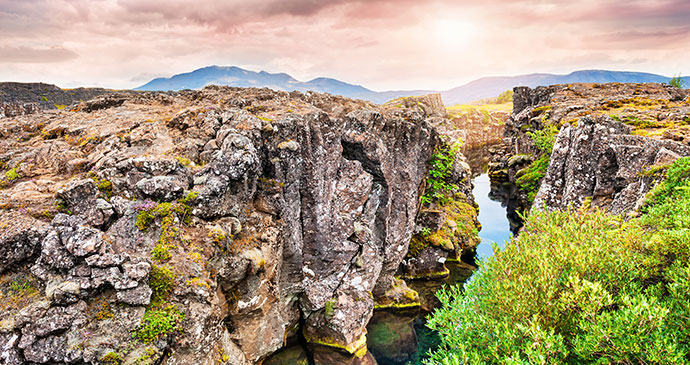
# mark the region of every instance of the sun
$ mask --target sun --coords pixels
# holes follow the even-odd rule
[[[433,25],[433,33],[435,40],[445,47],[450,48],[460,48],[466,46],[472,39],[475,33],[475,29],[472,23],[459,19],[435,19]]]

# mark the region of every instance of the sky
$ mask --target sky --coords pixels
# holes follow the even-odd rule
[[[254,71],[285,72],[302,81],[322,76],[362,85],[377,91],[407,89],[449,89],[483,76],[506,76],[538,72],[565,73],[582,69],[603,69],[652,72],[665,75],[690,74],[690,0],[482,0],[220,0],[0,0],[0,81],[39,81],[57,84],[62,87],[95,86],[114,88],[134,88],[156,77],[166,77],[211,65],[242,67]]]

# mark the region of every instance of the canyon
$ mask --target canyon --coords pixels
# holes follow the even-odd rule
[[[4,363],[241,364],[270,363],[272,354],[289,344],[299,344],[301,361],[322,364],[376,364],[367,344],[367,327],[375,313],[392,313],[427,306],[417,283],[449,276],[449,262],[474,257],[481,229],[472,184],[477,168],[488,164],[492,194],[500,198],[511,214],[588,205],[631,216],[658,179],[654,169],[690,155],[690,100],[688,91],[659,84],[569,84],[535,88],[515,87],[512,112],[455,111],[445,107],[439,94],[400,98],[381,105],[326,94],[212,86],[176,92],[106,92],[52,111],[13,108],[1,118],[0,263],[0,358]]]

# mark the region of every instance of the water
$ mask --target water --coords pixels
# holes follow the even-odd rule
[[[505,247],[505,242],[510,240],[512,234],[511,229],[511,224],[508,218],[506,209],[499,200],[493,197],[491,184],[488,173],[484,172],[473,179],[473,193],[475,200],[479,206],[479,214],[478,219],[483,226],[479,234],[481,241],[476,250],[476,260],[492,256],[493,254],[493,243],[495,243],[501,248]]]

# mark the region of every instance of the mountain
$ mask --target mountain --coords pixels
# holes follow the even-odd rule
[[[403,96],[414,96],[439,91],[423,90],[407,90],[376,92],[359,85],[350,84],[336,79],[320,77],[306,82],[299,81],[284,73],[255,72],[236,67],[209,66],[187,73],[175,75],[169,78],[157,78],[134,90],[166,90],[199,89],[210,84],[214,84],[241,87],[265,87],[286,91],[307,91],[326,92],[353,98],[368,100],[379,104]],[[516,86],[527,86],[532,87],[581,82],[602,83],[614,82],[627,83],[665,83],[669,81],[669,77],[648,73],[599,70],[582,70],[563,75],[540,73],[506,77],[487,77],[478,79],[452,89],[440,92],[446,105],[464,104],[474,100],[498,96],[501,92]],[[690,87],[690,77],[684,77],[686,85]]]
[[[448,105],[460,104],[475,100],[497,96],[503,91],[518,86],[526,86],[531,87],[573,83],[608,83],[612,82],[627,83],[667,83],[671,78],[655,74],[636,72],[629,72],[598,70],[582,70],[563,75],[539,73],[508,77],[487,77],[478,79],[462,86],[441,92],[444,102]],[[690,84],[690,77],[684,77],[686,85]]]
[[[353,98],[368,100],[379,104],[401,96],[420,95],[431,92],[425,90],[376,92],[359,85],[350,84],[331,78],[320,77],[306,82],[299,81],[284,73],[255,72],[232,66],[230,67],[210,66],[187,73],[175,75],[169,78],[157,78],[144,85],[136,88],[135,90],[166,90],[199,89],[210,84],[225,85],[239,87],[268,87],[276,90],[291,91],[295,90],[304,92],[308,91],[325,92]]]

